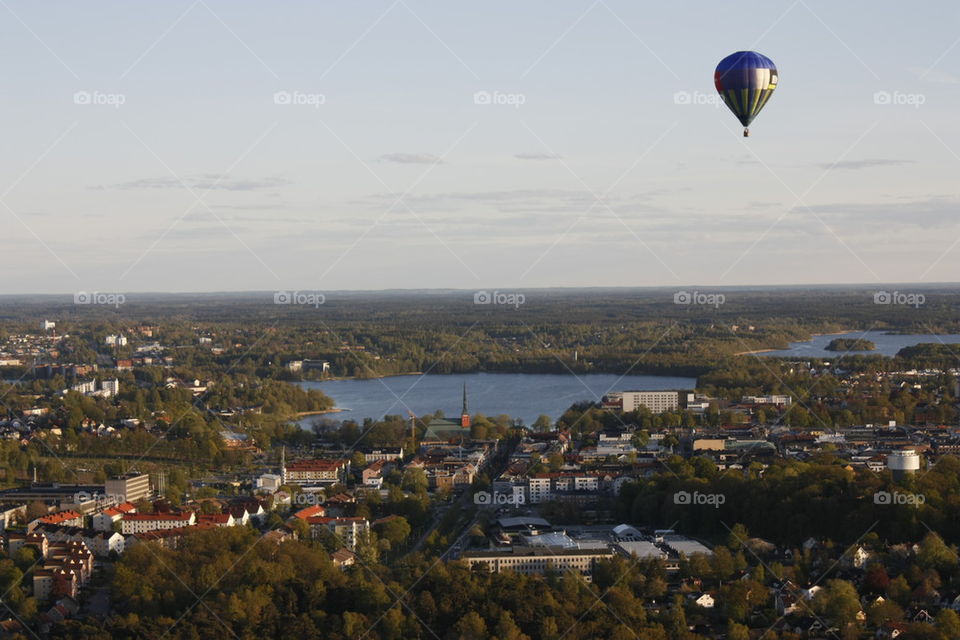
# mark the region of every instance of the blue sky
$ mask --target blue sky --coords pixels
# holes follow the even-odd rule
[[[1,111],[6,126],[0,194],[6,270],[0,292],[153,291],[701,285],[956,281],[960,257],[957,180],[960,160],[960,6],[932,1],[906,12],[900,2],[761,2],[721,3],[549,2],[288,2],[38,3],[3,0],[0,19]],[[721,57],[740,49],[758,49],[778,64],[780,86],[744,141],[735,118],[716,100],[711,73]]]

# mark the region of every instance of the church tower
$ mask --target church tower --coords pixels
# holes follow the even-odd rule
[[[470,415],[469,415],[467,399],[467,387],[465,382],[463,388],[463,404],[460,422],[462,428],[469,428],[471,425]]]

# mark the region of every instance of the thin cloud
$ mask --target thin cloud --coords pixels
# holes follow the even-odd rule
[[[922,67],[910,67],[909,71],[923,81],[936,84],[960,84],[960,77],[948,72],[939,70],[920,68]]]
[[[376,161],[383,162],[388,162],[402,164],[427,164],[434,165],[443,163],[440,157],[432,154],[424,153],[390,153],[379,156]]]
[[[855,170],[891,166],[899,166],[915,162],[911,160],[895,159],[884,159],[876,158],[874,159],[869,159],[842,161],[835,163],[823,163],[816,165],[825,170],[830,169]]]
[[[518,153],[513,156],[515,159],[540,161],[547,160],[555,160],[563,158],[559,154],[545,153]]]
[[[172,176],[156,178],[146,178],[105,186],[91,187],[95,189],[114,189],[129,190],[152,189],[183,189],[185,184],[190,189],[209,191],[213,190],[236,191],[254,191],[275,188],[291,184],[291,181],[281,178],[273,177],[254,179],[229,179],[217,174],[200,174],[192,176],[186,176],[181,179]]]

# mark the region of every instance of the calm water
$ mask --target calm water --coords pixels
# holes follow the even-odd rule
[[[868,354],[894,356],[900,349],[922,343],[945,344],[953,344],[960,343],[960,335],[953,334],[943,335],[924,334],[918,335],[906,335],[890,334],[877,331],[875,332],[854,332],[835,335],[828,335],[816,336],[810,341],[790,343],[790,349],[762,353],[756,355],[779,357],[811,357],[838,358],[845,353],[856,354]],[[874,343],[876,347],[874,351],[860,352],[836,352],[828,351],[824,348],[835,338],[864,338]]]
[[[526,424],[532,424],[541,413],[557,418],[573,403],[586,400],[595,401],[608,391],[646,389],[655,390],[694,389],[696,378],[634,375],[621,377],[613,374],[588,374],[577,377],[570,374],[511,374],[476,373],[447,375],[399,376],[370,380],[346,380],[300,383],[306,388],[317,388],[333,398],[338,408],[348,409],[330,417],[360,420],[367,417],[378,419],[387,414],[404,415],[409,410],[418,415],[442,410],[447,417],[460,416],[463,384],[467,384],[469,412],[490,415],[505,414],[523,419]],[[302,426],[309,427],[314,417],[309,416],[300,421]]]

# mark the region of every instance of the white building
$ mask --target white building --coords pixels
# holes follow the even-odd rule
[[[740,403],[747,404],[766,404],[788,406],[791,404],[791,397],[788,395],[767,395],[763,396],[743,396]]]
[[[121,520],[121,530],[124,535],[149,532],[159,530],[171,529],[195,525],[197,521],[194,512],[190,512],[182,514],[165,513],[157,514],[132,514],[123,516]]]
[[[592,580],[592,571],[598,560],[611,558],[615,553],[608,547],[591,549],[554,549],[547,547],[531,547],[513,546],[506,550],[484,551],[470,551],[463,554],[462,558],[470,567],[483,566],[492,572],[510,571],[525,575],[543,575],[549,571],[561,573],[568,571],[576,571],[588,582]]]
[[[660,413],[680,409],[681,391],[640,391],[624,391],[619,393],[622,403],[622,411],[627,412],[636,411],[643,406],[653,413]]]
[[[117,378],[105,379],[101,381],[101,389],[103,397],[113,397],[119,393],[119,382]]]
[[[277,474],[263,474],[256,479],[256,487],[265,491],[274,492],[278,491],[283,484],[283,479],[281,475]]]
[[[40,323],[40,330],[45,331],[54,329],[56,326],[56,322],[47,320],[42,320]]]

